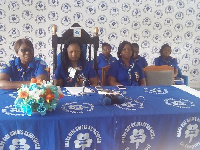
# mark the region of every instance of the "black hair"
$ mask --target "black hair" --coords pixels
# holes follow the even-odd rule
[[[112,48],[110,44],[105,42],[106,43],[102,43],[102,49],[104,46],[108,46],[111,50]]]
[[[131,44],[133,48],[139,48],[139,45],[137,43],[133,43]]]
[[[129,44],[131,48],[131,49],[133,53],[133,49],[131,43],[127,41],[123,41],[123,42],[119,44],[117,55],[119,59],[121,56],[120,57],[121,52],[126,44]]]
[[[165,47],[169,47],[172,48],[168,45],[170,44],[164,44],[163,46],[162,44],[160,51],[160,55],[162,55],[162,53]]]
[[[19,48],[20,48],[22,44],[26,44],[30,49],[34,50],[34,48],[32,42],[28,39],[19,39],[15,42],[14,47],[14,49],[16,53],[17,54],[19,50]]]
[[[64,45],[64,47],[61,52],[61,61],[64,67],[66,74],[68,73],[68,68],[70,64],[70,60],[68,56],[67,49],[69,46],[69,45],[74,44],[80,45],[79,46],[81,50],[81,52],[79,60],[80,60],[82,69],[84,69],[86,60],[85,59],[83,55],[82,48],[82,46],[78,39],[73,37],[74,38],[69,38]]]

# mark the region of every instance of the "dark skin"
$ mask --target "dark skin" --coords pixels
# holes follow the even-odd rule
[[[167,60],[168,56],[169,57],[171,53],[171,48],[169,47],[164,47],[161,54],[162,57]],[[174,76],[175,78],[178,74],[178,69],[174,69]]]
[[[22,84],[30,84],[30,81],[10,81],[10,76],[8,74],[4,73],[0,73],[0,89],[15,89],[20,88]],[[19,49],[17,55],[20,59],[22,67],[25,69],[27,69],[30,61],[33,59],[34,55],[34,51],[32,50],[24,52],[24,49],[30,49],[26,44],[22,44]],[[36,78],[39,80],[46,80],[47,78],[48,77],[44,74],[40,75],[39,74]]]
[[[78,67],[78,61],[80,58],[81,53],[81,49],[79,45],[77,44],[70,44],[67,49],[67,52],[68,56],[71,61],[72,67],[74,68]],[[95,78],[89,78],[89,83],[90,81],[91,86],[96,86],[97,84],[97,77],[93,77]],[[54,80],[54,84],[58,86],[62,86],[63,84],[63,80],[61,79],[57,80]]]
[[[130,65],[130,60],[132,56],[133,52],[129,44],[126,44],[121,52],[120,57],[121,55],[122,60],[123,60],[125,65],[127,66],[125,67],[129,67]],[[117,83],[117,79],[111,76],[108,76],[108,79],[110,86],[122,85],[118,82]],[[146,82],[144,78],[140,80],[139,81],[139,85],[142,86],[146,86]]]

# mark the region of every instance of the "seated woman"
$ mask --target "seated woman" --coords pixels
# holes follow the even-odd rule
[[[98,72],[99,79],[101,80],[102,74],[102,67],[108,66],[109,65],[117,60],[117,59],[110,54],[111,52],[111,45],[107,43],[103,43],[102,46],[102,54],[101,52],[97,58]]]
[[[145,58],[140,56],[139,53],[139,45],[136,43],[132,43],[133,51],[134,55],[133,53],[133,57],[134,63],[138,64],[141,68],[146,68],[144,67],[148,66],[148,64]]]
[[[97,79],[96,74],[91,64],[87,61],[86,61],[84,57],[81,49],[81,45],[77,39],[75,38],[70,38],[64,46],[63,50],[61,53],[61,62],[63,63],[58,64],[58,65],[55,71],[53,79],[54,79],[54,84],[60,86],[70,87],[75,86],[83,86],[84,83],[86,86],[93,85],[91,86],[96,86],[97,84]]]
[[[20,39],[15,42],[14,49],[18,57],[13,60],[10,60],[8,64],[5,64],[1,70],[0,75],[0,88],[3,89],[15,89],[20,88],[22,84],[30,84],[31,78],[36,78],[42,80],[46,80],[47,78],[46,64],[44,61],[34,58],[34,50],[32,42],[27,39]]]
[[[170,56],[171,52],[171,48],[168,44],[164,44],[164,46],[163,44],[160,50],[160,55],[162,55],[154,59],[154,62],[156,66],[159,66],[166,65],[174,67],[174,78],[177,79],[178,71],[178,66],[177,59]],[[177,81],[177,84],[184,84],[182,80],[180,83],[180,80],[175,80],[175,85]]]
[[[124,41],[119,45],[117,54],[119,59],[120,60],[118,60],[112,64],[111,64],[110,68],[108,72],[108,81],[111,87],[112,86],[118,85],[131,86],[145,86],[146,84],[145,77],[144,79],[144,74],[141,67],[136,64],[134,64],[134,62],[132,58],[133,56],[133,50],[130,42],[126,41]]]

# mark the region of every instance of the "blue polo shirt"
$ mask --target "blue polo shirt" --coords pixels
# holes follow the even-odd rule
[[[130,60],[130,64],[132,64],[128,67],[126,67],[122,59],[120,57],[120,59],[111,64],[110,68],[108,72],[108,76],[112,76],[112,77],[116,78],[117,82],[118,82],[123,85],[128,86],[139,86],[139,80],[143,79],[144,78],[144,74],[141,67],[136,64],[134,64],[133,59]]]
[[[178,66],[177,59],[170,56],[166,59],[168,60],[166,60],[161,56],[160,56],[156,58],[155,58],[154,62],[155,60],[155,65],[158,66],[166,65],[174,67],[174,69],[178,69]],[[184,83],[183,79],[181,79],[181,78],[177,76],[174,81],[176,85],[183,85]]]
[[[134,63],[139,65],[141,68],[146,68],[144,67],[148,66],[148,64],[145,58],[140,56],[139,54],[135,60],[134,58]]]
[[[58,65],[56,69],[54,74],[53,79],[56,80],[62,79],[63,81],[63,86],[68,87],[74,87],[76,82],[77,82],[77,78],[75,77],[73,78],[69,77],[69,73],[70,75],[69,71],[66,75],[63,64],[58,64]],[[84,68],[84,69],[79,72],[79,74],[83,74],[86,79],[87,79],[86,84],[86,86],[89,86],[89,78],[97,77],[96,76],[96,74],[91,64],[91,62],[90,64],[87,60]],[[79,61],[78,66],[79,67],[81,67],[81,63]]]
[[[98,72],[99,79],[101,80],[102,72],[102,67],[104,67],[110,65],[110,64],[115,62],[117,59],[110,54],[109,59],[107,59],[101,52],[97,58]]]
[[[168,60],[166,60],[161,56],[158,57],[154,59],[155,66],[159,66],[166,65],[174,67],[174,69],[178,69],[178,66],[177,59],[170,56],[166,59]]]
[[[45,74],[46,76],[47,74],[46,67],[46,63],[42,60],[38,60],[37,58],[33,58],[31,62],[29,64],[27,69],[25,69],[21,66],[21,62],[19,57],[18,57],[13,60],[10,60],[8,64],[5,64],[1,70],[1,73],[4,73],[9,75],[10,77],[10,81],[29,81],[32,79],[30,78],[35,78],[39,75]]]

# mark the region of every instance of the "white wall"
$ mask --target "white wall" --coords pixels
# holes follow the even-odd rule
[[[35,55],[43,58],[48,64],[52,64],[51,33],[51,28],[54,24],[58,26],[58,36],[61,36],[64,31],[70,28],[73,23],[78,23],[88,32],[92,35],[95,27],[99,27],[100,31],[99,34],[101,42],[105,41],[113,45],[112,55],[116,56],[117,47],[121,41],[126,40],[133,42],[137,42],[140,46],[140,55],[145,56],[150,66],[155,57],[159,56],[159,48],[165,43],[169,43],[172,48],[172,56],[178,59],[179,66],[184,74],[189,76],[189,82],[190,86],[200,87],[200,6],[200,2],[197,0],[118,0],[62,0],[23,0],[19,1],[7,0],[0,0],[0,66],[1,66],[14,56],[13,43],[20,38],[27,37],[31,39],[35,46]]]

